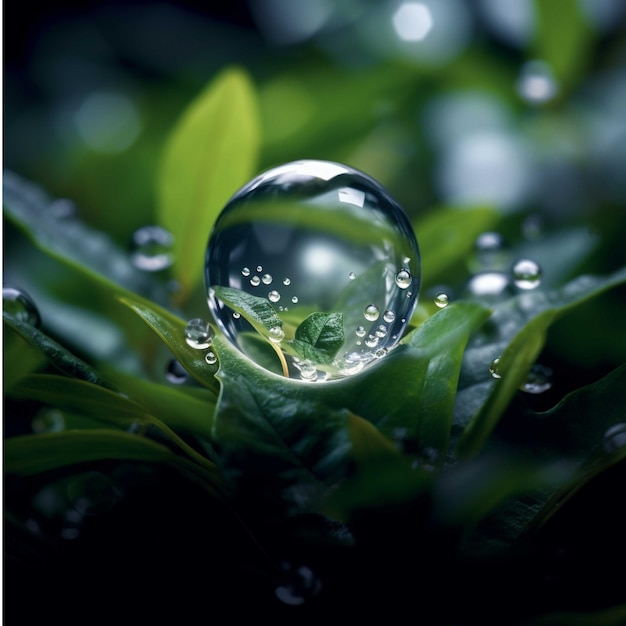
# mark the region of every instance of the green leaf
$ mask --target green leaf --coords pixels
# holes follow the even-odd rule
[[[217,394],[219,386],[214,376],[219,366],[218,362],[210,366],[204,359],[205,351],[194,349],[185,342],[185,327],[187,322],[155,304],[129,294],[120,298],[121,302],[132,310],[144,320],[170,349],[174,355],[189,374],[202,385]]]
[[[250,294],[244,291],[227,287],[215,286],[213,288],[217,297],[235,311],[241,314],[255,329],[259,334],[268,339],[269,333],[272,329],[277,327],[282,328],[283,323],[270,303],[266,298],[258,297]]]
[[[43,352],[22,337],[4,318],[5,313],[3,310],[3,382],[5,393],[9,392],[16,383],[24,376],[36,370],[47,360]]]
[[[592,31],[586,19],[579,0],[535,0],[535,7],[537,15],[537,31],[532,47],[532,53],[535,59],[539,59],[549,64],[560,86],[567,89],[577,80],[584,70],[592,41]]]
[[[265,506],[286,504],[290,511],[306,510],[318,503],[338,481],[344,477],[348,467],[350,443],[345,426],[348,414],[345,409],[329,406],[310,384],[274,375],[258,366],[238,351],[224,337],[216,336],[215,343],[222,365],[217,375],[222,386],[215,418],[212,439],[218,454],[220,466],[226,475],[238,488],[258,494]]]
[[[41,352],[49,361],[52,365],[65,374],[105,387],[109,386],[90,365],[77,357],[64,347],[37,328],[3,311],[3,321],[16,333],[29,344]]]
[[[468,520],[478,521],[481,517],[487,516],[467,539],[468,544],[484,549],[487,543],[491,549],[507,549],[514,543],[525,537],[529,538],[558,512],[568,500],[576,495],[582,487],[601,472],[626,458],[626,446],[611,446],[606,435],[610,429],[624,423],[624,408],[626,404],[626,364],[598,381],[570,393],[551,409],[543,412],[523,411],[510,420],[500,443],[494,442],[488,451],[453,468],[449,474],[454,482],[447,483],[440,497],[450,515],[454,509],[456,518],[469,530]],[[518,441],[519,432],[523,432],[523,441]]]
[[[144,296],[158,302],[165,302],[169,299],[165,287],[157,281],[154,276],[138,269],[131,263],[130,256],[119,248],[103,233],[92,229],[78,220],[73,218],[59,219],[50,208],[52,201],[40,187],[24,180],[12,172],[3,172],[3,206],[5,214],[24,232],[37,247],[51,256],[106,285],[111,290],[121,288]]]
[[[219,213],[233,193],[251,178],[255,170],[260,141],[260,135],[256,97],[248,75],[240,68],[228,68],[218,75],[187,108],[176,125],[165,147],[158,185],[157,222],[175,235],[173,273],[181,285],[183,298],[195,287],[201,277],[208,234]]]
[[[626,267],[606,277],[580,276],[560,289],[547,292],[536,291],[520,294],[496,307],[485,335],[475,337],[467,352],[464,368],[466,373],[457,401],[458,410],[455,420],[460,426],[467,421],[456,451],[460,458],[466,458],[479,452],[497,423],[500,417],[524,381],[529,369],[539,354],[544,344],[548,328],[558,318],[574,308],[612,288],[626,282]],[[495,357],[499,359],[498,368],[501,378],[494,381],[489,372],[489,365]],[[473,411],[470,420],[466,417],[469,411]]]
[[[310,360],[315,363],[322,364],[331,364],[335,356],[344,343],[343,317],[342,313],[333,313],[313,312],[295,330],[295,339],[289,343],[301,358]]]

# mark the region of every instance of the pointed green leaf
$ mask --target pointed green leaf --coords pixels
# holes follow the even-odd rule
[[[206,244],[210,230],[218,215],[228,200],[254,173],[260,141],[259,123],[255,91],[247,74],[239,68],[228,68],[218,75],[186,109],[172,132],[164,152],[158,187],[157,221],[174,235],[174,275],[181,284],[183,298],[201,279]]]
[[[310,360],[315,363],[322,364],[330,364],[339,350],[344,344],[343,317],[342,313],[332,313],[314,312],[307,317],[297,328],[295,332],[295,339],[289,343],[301,358]]]
[[[267,338],[271,330],[277,327],[282,328],[283,323],[270,303],[266,298],[258,297],[244,291],[227,287],[215,286],[213,288],[217,297],[233,310],[241,314],[255,329],[258,333]]]

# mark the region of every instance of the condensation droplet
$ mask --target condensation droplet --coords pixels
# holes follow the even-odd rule
[[[268,297],[269,300],[274,303],[279,301],[281,296],[279,292],[275,290],[273,290],[269,292]]]
[[[387,355],[388,352],[386,348],[383,347],[376,350],[375,353],[374,352],[376,358],[380,359]]]
[[[172,248],[174,241],[173,235],[169,231],[159,226],[151,225],[139,228],[133,233],[132,240],[131,261],[138,268],[144,271],[153,272],[161,271],[171,266],[173,262]]]
[[[605,451],[610,454],[618,451],[626,445],[626,423],[618,423],[608,428],[604,435],[603,447]]]
[[[293,296],[291,299],[292,303],[296,304],[297,302],[298,304],[298,298],[297,296]]]
[[[285,332],[280,326],[276,326],[269,330],[269,339],[274,343],[279,343],[283,340],[285,336]]]
[[[256,286],[260,285],[261,281],[260,277],[256,275],[250,279],[250,283],[252,286]]]
[[[246,277],[250,276],[251,272],[251,271],[248,267],[244,267],[241,272],[242,276]]]
[[[509,262],[509,248],[507,242],[500,233],[488,231],[480,234],[476,239],[474,245],[474,254],[471,260],[470,267],[473,272],[504,270]]]
[[[212,365],[216,363],[217,362],[217,358],[216,354],[212,351],[208,351],[205,355],[205,362],[210,365]]]
[[[383,316],[383,320],[388,323],[390,323],[394,322],[396,317],[394,312],[390,310],[386,310]]]
[[[382,338],[386,335],[388,330],[386,325],[382,324],[381,324],[376,327],[375,334],[378,338]]]
[[[273,279],[271,275],[269,274],[264,274],[262,278],[262,282],[266,285],[267,285],[271,284]]]
[[[549,390],[552,386],[552,382],[553,370],[546,366],[537,363],[532,365],[523,384],[522,384],[520,388],[527,393],[534,394],[540,394]]]
[[[355,272],[351,272],[348,274],[348,278],[351,280],[355,280],[356,278],[356,274]]]
[[[369,304],[364,311],[364,317],[369,321],[376,321],[380,315],[379,310],[377,306],[373,304]]]
[[[41,323],[41,318],[38,309],[33,300],[27,292],[17,287],[9,285],[3,285],[3,310],[18,320],[29,324],[35,327],[40,327]]]
[[[515,286],[521,289],[527,290],[537,288],[541,281],[542,269],[535,261],[528,259],[520,259],[513,265],[513,277]]]
[[[398,271],[395,278],[395,284],[401,289],[407,289],[411,284],[411,273],[407,270],[403,269]]]
[[[470,295],[478,298],[482,297],[493,298],[504,294],[510,286],[510,282],[509,275],[503,272],[497,271],[485,271],[477,273],[470,278],[467,285],[467,289]]]
[[[239,312],[235,311],[232,313],[232,317],[235,319],[239,319],[241,317]]]
[[[356,335],[359,337],[364,337],[366,333],[366,329],[361,325],[359,325],[356,329]]]
[[[365,345],[370,348],[372,348],[376,347],[379,343],[379,337],[375,335],[370,334],[365,341]]]
[[[497,357],[492,360],[492,361],[489,366],[489,371],[491,375],[494,379],[499,379],[501,378],[501,374],[499,370],[499,367],[500,359]]]
[[[291,280],[287,277],[283,279],[283,285],[288,286],[291,284]]]
[[[444,308],[448,305],[449,301],[448,295],[446,293],[440,292],[435,296],[434,301],[435,305],[440,308]]]
[[[262,265],[258,265],[256,269],[259,273],[263,271],[263,267]]]
[[[177,359],[173,358],[167,363],[166,367],[165,376],[167,381],[176,384],[181,384],[185,383],[188,379],[188,374],[181,364]]]
[[[303,566],[295,567],[289,564],[283,564],[284,576],[280,583],[276,585],[274,591],[278,600],[284,604],[291,606],[298,606],[303,604],[310,600],[319,594],[322,587],[321,582],[317,576],[309,567]]]
[[[185,339],[187,344],[191,347],[197,349],[207,349],[212,343],[213,331],[209,323],[200,318],[194,318],[188,322],[185,328]]]

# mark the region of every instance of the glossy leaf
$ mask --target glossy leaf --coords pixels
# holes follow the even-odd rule
[[[335,356],[344,343],[343,315],[339,313],[333,313],[313,312],[296,328],[294,340],[289,343],[302,359],[308,359],[315,363],[324,364],[331,364]]]
[[[166,145],[159,177],[157,221],[174,235],[174,273],[181,286],[182,299],[198,284],[202,275],[206,243],[213,223],[231,195],[252,177],[257,164],[260,136],[256,98],[253,86],[247,74],[240,68],[228,68],[218,75],[186,109],[174,128]]]
[[[3,321],[8,325],[24,340],[43,354],[55,368],[68,375],[105,387],[109,386],[90,365],[77,357],[56,341],[37,328],[3,311]]]
[[[546,292],[540,290],[520,294],[496,307],[485,334],[474,338],[465,356],[465,376],[457,400],[456,423],[461,424],[467,420],[461,439],[457,447],[457,454],[464,458],[476,454],[482,447],[509,403],[524,381],[530,367],[543,347],[547,330],[556,319],[576,307],[610,289],[626,282],[626,268],[605,277],[581,276],[557,290]],[[499,358],[500,379],[494,380],[489,373],[489,365],[495,358]],[[467,418],[469,411],[473,411],[471,418]]]

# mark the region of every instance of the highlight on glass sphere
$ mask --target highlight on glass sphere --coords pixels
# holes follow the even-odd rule
[[[232,196],[213,226],[206,249],[205,282],[209,307],[216,323],[229,341],[260,365],[276,373],[308,381],[332,380],[355,374],[387,354],[400,341],[417,304],[420,282],[420,256],[417,241],[405,211],[376,180],[351,167],[330,161],[301,160],[274,167],[254,179]]]

